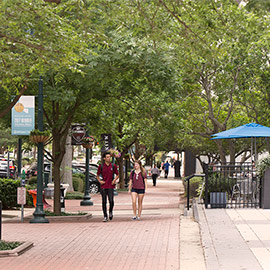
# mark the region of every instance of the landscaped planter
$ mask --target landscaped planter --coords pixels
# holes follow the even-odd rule
[[[25,242],[23,243],[14,249],[10,250],[1,250],[0,253],[0,257],[12,257],[21,255],[23,253],[32,247],[33,247],[33,243],[31,242]]]

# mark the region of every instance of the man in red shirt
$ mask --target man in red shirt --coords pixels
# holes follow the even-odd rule
[[[111,158],[111,156],[109,152],[107,152],[103,154],[103,164],[100,164],[98,168],[97,177],[98,180],[101,185],[101,191],[100,191],[102,198],[102,206],[104,217],[103,222],[107,222],[108,221],[107,208],[107,195],[108,197],[110,206],[109,209],[109,218],[111,221],[113,217],[114,197],[114,190],[116,182],[119,177],[117,167],[114,163],[114,165],[110,162]],[[100,175],[102,175],[102,180],[100,179]]]

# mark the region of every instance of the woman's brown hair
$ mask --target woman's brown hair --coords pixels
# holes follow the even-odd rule
[[[146,171],[142,165],[141,161],[140,160],[136,160],[135,159],[134,164],[137,163],[139,164],[140,168],[143,178],[147,178],[147,176]]]

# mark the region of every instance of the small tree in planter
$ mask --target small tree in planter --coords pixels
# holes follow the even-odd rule
[[[36,129],[30,132],[30,140],[36,144],[41,143],[45,144],[49,140],[50,136],[50,132],[48,131],[40,131]]]

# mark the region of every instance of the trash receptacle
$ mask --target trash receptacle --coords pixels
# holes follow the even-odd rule
[[[64,193],[65,189],[62,184],[61,186],[60,184],[60,198],[61,212],[65,212],[65,200]]]
[[[50,175],[49,172],[44,172],[44,188],[47,188],[48,187],[49,175]]]

